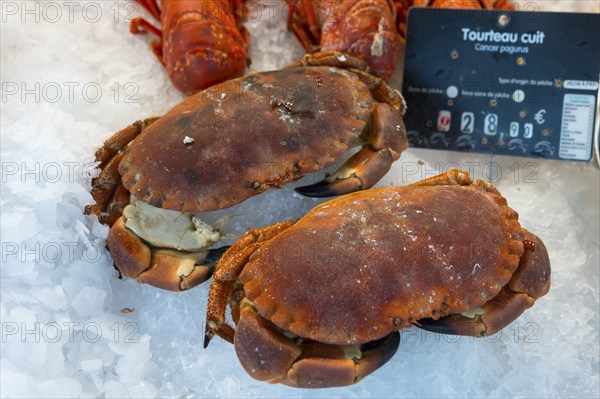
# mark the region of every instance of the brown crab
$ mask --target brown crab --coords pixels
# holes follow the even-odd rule
[[[495,187],[481,180],[472,183],[467,173],[453,169],[445,174],[405,187],[392,187],[362,191],[333,199],[316,207],[297,222],[287,222],[249,232],[229,249],[218,264],[210,287],[205,347],[215,333],[234,344],[238,357],[246,371],[255,379],[300,387],[326,387],[348,385],[356,382],[382,365],[393,356],[399,344],[398,330],[413,325],[439,332],[480,337],[493,334],[510,323],[548,291],[550,286],[550,265],[546,248],[540,239],[520,226],[517,213],[511,209]],[[228,304],[238,330],[225,323],[225,311]]]
[[[406,134],[402,119],[405,105],[401,95],[380,79],[370,74],[364,61],[333,51],[309,55],[282,70],[252,74],[220,84],[186,99],[162,117],[138,122],[114,135],[95,153],[102,173],[92,183],[92,194],[97,204],[86,209],[86,213],[97,215],[101,222],[113,225],[106,240],[115,265],[122,275],[162,288],[176,291],[188,289],[210,278],[215,257],[220,255],[219,250],[206,251],[221,238],[219,232],[203,222],[196,213],[228,208],[266,190],[300,178],[305,174],[328,167],[352,147],[362,145],[362,149],[351,157],[341,168],[319,183],[298,188],[298,192],[308,196],[328,196],[346,193],[370,187],[382,177],[407,146]],[[134,201],[128,205],[132,194]]]

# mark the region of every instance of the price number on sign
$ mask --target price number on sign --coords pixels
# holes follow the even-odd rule
[[[474,124],[475,120],[474,115],[472,112],[464,112],[462,113],[461,122],[461,132],[465,134],[469,134],[473,133],[474,129]]]
[[[524,125],[524,138],[528,139],[531,138],[532,138],[533,134],[534,127],[532,123],[528,123]]]
[[[449,132],[451,124],[451,115],[450,111],[443,110],[439,112],[438,117],[437,130],[440,132],[445,132],[443,133]]]
[[[485,117],[484,122],[484,133],[487,135],[496,135],[498,131],[498,115],[496,114],[489,114]]]
[[[518,122],[511,122],[510,127],[509,136],[515,138],[513,137],[518,137],[520,127]]]

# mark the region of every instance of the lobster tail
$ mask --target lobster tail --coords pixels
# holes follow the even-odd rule
[[[135,0],[154,15],[158,12],[161,20],[162,32],[152,27],[148,22],[140,19],[134,20],[132,32],[137,33],[148,31],[158,36],[162,41],[154,46],[154,51],[165,67],[169,76],[176,87],[187,95],[191,95],[223,81],[242,76],[248,63],[248,55],[250,40],[248,32],[241,24],[245,11],[244,0],[162,0],[162,10],[158,11],[158,7],[155,0]]]

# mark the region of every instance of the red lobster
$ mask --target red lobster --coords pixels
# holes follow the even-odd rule
[[[375,73],[388,81],[394,71],[400,39],[404,42],[408,9],[413,6],[426,7],[475,9],[480,8],[515,9],[511,0],[287,0],[289,11],[288,20],[289,26],[308,53],[318,50],[336,50],[346,52],[366,60]]]
[[[186,94],[191,95],[217,83],[243,75],[246,67],[249,63],[248,55],[250,40],[248,32],[241,24],[245,10],[245,0],[162,0],[160,9],[156,0],[134,0],[163,24],[161,31],[140,16],[131,21],[130,30],[134,34],[150,32],[160,38],[151,42],[152,50],[164,66],[175,87]]]
[[[396,16],[395,4],[390,0],[287,0],[289,11],[288,19],[289,27],[294,33],[307,52],[313,52],[317,50],[335,50],[342,51],[366,60],[375,73],[388,81],[394,70],[399,43],[395,20]]]

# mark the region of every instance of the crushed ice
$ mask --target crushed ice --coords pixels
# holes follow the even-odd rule
[[[599,172],[591,165],[535,160],[538,183],[515,182],[513,164],[523,166],[532,160],[498,157],[504,175],[497,185],[520,216],[521,223],[544,239],[553,263],[553,287],[549,294],[503,332],[487,339],[441,336],[413,328],[403,330],[400,350],[390,362],[356,386],[327,390],[301,390],[255,382],[241,369],[232,346],[215,338],[207,351],[201,348],[208,285],[177,295],[117,278],[103,243],[108,229],[82,214],[83,206],[93,203],[88,188],[94,173],[93,152],[109,135],[139,119],[162,114],[181,99],[148,47],[149,38],[130,35],[127,20],[131,2],[88,2],[75,5],[71,22],[67,3],[47,3],[59,6],[63,15],[58,22],[34,21],[32,15],[3,15],[1,55],[3,62],[1,227],[2,251],[0,318],[2,322],[1,397],[296,397],[439,397],[444,396],[599,397],[599,293],[598,280]],[[281,3],[266,2],[251,3],[253,12],[261,15],[248,24],[253,39],[251,71],[278,69],[298,58],[303,51],[287,30]],[[251,199],[226,226],[226,233],[238,237],[248,228],[299,217],[318,202],[300,197],[288,187]],[[480,155],[408,150],[378,186],[412,183],[453,162],[474,170],[477,179],[490,159]],[[599,11],[597,1],[538,2],[546,10]],[[83,7],[100,9],[101,18],[94,22],[82,18]],[[304,178],[304,185],[319,181],[322,175]],[[26,2],[30,8],[47,4]]]

